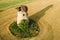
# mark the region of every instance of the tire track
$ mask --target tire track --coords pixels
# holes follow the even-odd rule
[[[0,35],[1,35],[1,37],[3,37],[4,40],[20,40],[20,38],[18,38],[12,35],[11,35],[11,33],[9,33],[9,27],[12,22],[16,20],[16,14],[13,13],[16,13],[16,10],[13,7],[12,9],[8,9],[8,10],[1,13],[1,16],[0,17],[1,19],[0,19],[1,21],[0,21]],[[50,28],[51,26],[49,27],[49,25],[47,24],[46,23],[44,19],[41,20],[39,20],[39,22],[38,22],[40,26],[39,27],[40,27],[40,30],[41,32],[39,33],[39,35],[35,38],[35,40],[53,40],[52,37],[53,34],[52,34],[52,31],[51,32],[52,28]],[[34,2],[33,3],[27,4],[28,7],[32,9],[29,9],[29,15],[36,13],[38,11],[41,9],[40,7],[44,8],[41,5],[39,5],[41,3],[39,2],[41,0]],[[48,28],[51,30],[48,30]],[[33,40],[33,38],[31,40]],[[44,7],[46,6],[46,5]],[[6,19],[4,20],[4,19]],[[7,20],[9,20],[7,21]],[[43,4],[42,4],[43,5]],[[36,7],[37,6],[37,7]],[[13,10],[13,11],[12,11]],[[52,34],[52,35],[51,35]],[[28,40],[29,40],[29,39]]]
[[[12,14],[14,15],[11,15],[6,18],[1,19],[0,21],[0,25],[1,25],[10,20],[14,17],[16,16],[16,14]],[[2,22],[2,20],[3,20],[3,21]]]
[[[4,18],[6,16],[10,15],[17,12],[15,11],[17,10],[9,9],[7,12],[7,10],[3,12],[0,13],[0,18]],[[14,11],[11,11],[12,10]]]
[[[0,31],[6,29],[7,26],[8,27],[7,25],[9,25],[15,20],[16,20],[15,16],[13,19],[8,21],[2,25],[0,25]],[[6,31],[7,31],[8,30],[6,30]]]
[[[7,22],[7,20],[2,22],[2,24],[0,24],[0,28],[1,26],[6,25],[4,23],[11,21],[11,19],[13,19],[14,17],[10,17]],[[15,17],[16,18],[16,16]],[[2,25],[3,24],[3,25]]]

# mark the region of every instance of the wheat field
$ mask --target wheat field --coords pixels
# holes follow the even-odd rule
[[[17,10],[16,9],[15,10],[16,6],[13,7],[3,11],[4,12],[0,12],[0,40],[60,40],[60,0],[37,0],[29,3],[27,3],[23,5],[27,5],[29,9],[28,12],[29,17],[34,20],[38,23],[40,28],[40,32],[38,36],[28,39],[21,39],[12,35],[9,30],[9,28],[10,24],[14,21],[16,21],[17,14]],[[12,10],[13,10],[13,11],[12,12]]]

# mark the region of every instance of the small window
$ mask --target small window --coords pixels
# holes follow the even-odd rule
[[[22,15],[25,16],[25,14]]]

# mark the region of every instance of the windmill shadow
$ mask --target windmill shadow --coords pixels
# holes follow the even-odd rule
[[[37,22],[37,20],[38,22],[40,18],[44,16],[46,11],[54,5],[50,5],[40,11],[36,13],[35,14],[30,16],[29,18]]]

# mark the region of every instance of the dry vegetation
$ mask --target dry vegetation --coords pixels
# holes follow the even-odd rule
[[[34,38],[31,38],[30,40],[34,40],[35,39],[35,40],[60,40],[60,0],[48,0],[48,1],[47,0],[37,0],[38,1],[32,2],[32,3],[26,4],[28,6],[29,10],[28,12],[30,17],[34,20],[38,19],[38,21],[37,22],[39,25],[40,26],[40,34]],[[0,12],[0,40],[21,40],[21,39],[14,36],[10,32],[8,28],[9,28],[9,25],[14,21],[16,20],[16,16],[18,16],[16,15],[17,13],[16,14],[17,10],[15,8],[11,8],[6,10],[6,11],[3,12]],[[52,4],[54,6],[50,7],[50,4]],[[48,10],[46,10],[48,8]],[[38,16],[38,14],[40,15]],[[27,40],[29,40],[28,38]],[[36,14],[37,13],[37,15]],[[48,7],[47,7],[48,6]],[[13,10],[13,11],[12,10]],[[37,16],[37,17],[36,17]]]

